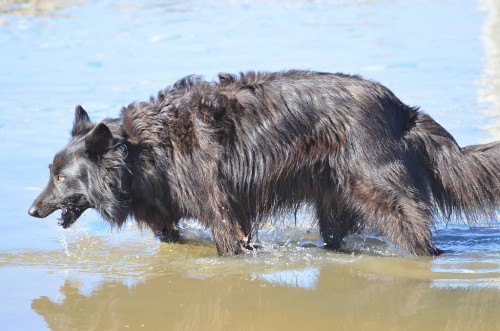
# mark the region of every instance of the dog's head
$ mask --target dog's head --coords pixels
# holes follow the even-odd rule
[[[61,151],[57,153],[49,166],[50,172],[50,177],[46,187],[35,200],[29,210],[29,214],[34,217],[44,218],[57,210],[62,210],[60,225],[66,228],[73,224],[87,208],[102,209],[101,203],[106,204],[106,200],[115,199],[116,188],[107,195],[114,195],[108,198],[99,196],[97,187],[101,187],[99,176],[108,165],[104,162],[107,154],[112,153],[117,145],[117,139],[114,139],[108,125],[101,123],[96,125],[91,122],[87,113],[81,106],[77,106],[75,113],[75,119],[72,131],[72,137],[70,141]],[[109,183],[108,187],[113,190],[113,183]]]

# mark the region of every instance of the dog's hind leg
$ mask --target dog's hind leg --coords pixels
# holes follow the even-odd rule
[[[356,233],[359,229],[358,215],[356,213],[345,206],[338,200],[321,199],[316,204],[316,214],[319,225],[320,233],[324,241],[325,248],[337,250],[340,249],[343,239],[350,234]]]
[[[368,226],[372,227],[396,245],[408,252],[417,255],[436,255],[440,252],[432,244],[431,228],[432,224],[432,208],[424,188],[413,185],[411,180],[395,181],[384,180],[380,177],[366,178],[352,182],[352,192],[360,211]],[[402,182],[406,186],[400,187],[396,182]]]

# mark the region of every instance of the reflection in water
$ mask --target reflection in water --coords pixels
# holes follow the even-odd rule
[[[147,330],[270,330],[275,329],[302,330],[306,329],[351,330],[401,329],[410,330],[494,330],[500,319],[496,312],[500,302],[500,262],[494,255],[478,258],[475,252],[444,255],[438,258],[407,258],[401,257],[341,254],[314,247],[304,248],[293,243],[262,250],[256,254],[223,259],[217,257],[213,245],[185,244],[160,244],[149,240],[126,244],[88,236],[67,241],[66,251],[0,255],[0,265],[35,266],[44,265],[52,274],[71,267],[73,277],[67,277],[57,295],[53,293],[32,298],[31,308],[43,318],[52,330],[92,329],[97,330],[120,330],[125,328]],[[453,238],[460,240],[460,233],[451,230],[437,237],[453,245]],[[497,232],[484,230],[480,237],[498,236]],[[95,283],[95,274],[103,278]]]
[[[435,288],[431,286],[431,280],[422,276],[428,273],[432,260],[417,260],[412,262],[379,258],[370,258],[355,264],[327,264],[321,267],[308,268],[291,272],[294,276],[307,278],[305,282],[306,288],[284,281],[282,277],[254,277],[250,274],[225,275],[220,273],[204,279],[188,277],[173,273],[150,278],[131,287],[116,281],[102,283],[88,295],[81,294],[78,283],[68,281],[61,286],[59,298],[53,299],[43,296],[32,301],[32,309],[42,316],[52,330],[117,330],[127,328],[146,330],[273,330],[277,329],[296,330],[316,329],[321,330],[493,330],[498,327],[498,308],[500,304],[500,291],[480,288],[473,291],[465,289]],[[387,269],[411,268],[412,273],[423,277],[402,277],[393,273],[378,274],[370,272],[371,266],[379,262]],[[308,288],[311,275],[315,282],[314,289]],[[284,270],[273,275],[285,275]],[[298,280],[298,285],[305,280]]]
[[[314,290],[315,289],[320,272],[319,268],[304,268],[306,269],[292,270],[283,270],[270,272],[259,275],[258,278],[259,278],[273,284],[283,286],[299,288],[308,289]]]
[[[51,274],[66,274],[57,293],[45,291],[30,297],[32,310],[42,317],[51,330],[120,330],[124,329],[159,330],[272,330],[276,329],[297,330],[313,329],[324,330],[494,330],[500,321],[497,310],[500,305],[500,289],[499,232],[493,228],[481,228],[474,234],[468,229],[450,229],[441,231],[436,237],[438,243],[447,253],[437,258],[409,258],[392,256],[383,242],[356,237],[349,238],[351,247],[365,245],[363,254],[334,253],[303,242],[317,242],[318,236],[297,229],[293,232],[300,240],[286,240],[288,231],[264,233],[262,237],[288,243],[281,245],[266,246],[255,253],[231,258],[218,258],[207,232],[186,232],[187,244],[160,244],[148,235],[140,239],[137,229],[130,228],[130,237],[114,239],[85,234],[84,230],[62,238],[60,250],[17,253],[0,253],[0,267],[43,267]],[[36,284],[41,280],[33,278],[30,283]]]

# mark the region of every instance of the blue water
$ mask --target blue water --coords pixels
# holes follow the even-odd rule
[[[495,105],[481,97],[481,92],[488,88],[482,80],[489,54],[485,49],[487,17],[499,12],[487,6],[483,10],[473,1],[175,1],[104,1],[4,2],[0,4],[0,196],[0,276],[16,284],[1,284],[0,291],[9,299],[0,306],[0,322],[10,329],[57,328],[30,308],[30,302],[44,296],[53,297],[68,279],[77,280],[80,290],[91,299],[94,287],[107,287],[106,277],[121,274],[119,284],[126,284],[138,276],[148,285],[151,267],[163,277],[180,265],[188,268],[190,277],[199,278],[241,273],[250,280],[288,288],[300,287],[314,290],[315,279],[330,276],[339,260],[353,268],[345,274],[376,274],[370,282],[380,285],[379,272],[372,265],[385,262],[394,251],[378,239],[354,238],[348,243],[358,250],[361,257],[345,261],[341,253],[332,258],[321,250],[302,248],[303,243],[317,244],[318,238],[307,230],[310,223],[291,241],[289,232],[277,233],[269,229],[266,237],[289,245],[268,248],[257,256],[229,262],[217,260],[208,234],[201,229],[187,225],[185,230],[192,238],[193,245],[174,247],[176,261],[164,257],[171,249],[157,243],[147,231],[142,232],[131,226],[122,231],[112,231],[93,211],[87,211],[72,229],[64,230],[58,227],[55,214],[43,220],[30,218],[26,211],[48,179],[47,165],[69,137],[75,106],[81,103],[95,121],[118,115],[121,107],[135,100],[144,100],[181,77],[194,73],[211,80],[220,72],[255,70],[309,69],[322,71],[354,73],[382,82],[406,103],[420,106],[453,134],[461,146],[500,138],[486,128],[493,120]],[[500,233],[498,225],[475,228],[459,225],[439,226],[435,231],[437,244],[447,253],[437,259],[425,262],[411,258],[402,262],[411,274],[419,274],[423,262],[425,271],[424,296],[430,300],[435,295],[434,288],[487,288],[470,299],[469,304],[484,304],[487,320],[478,329],[500,324],[499,318],[491,315],[500,305]],[[257,268],[274,264],[278,270],[261,274],[248,271],[247,264]],[[396,268],[388,277],[404,290],[408,282],[397,283],[403,269]],[[200,263],[210,265],[206,276]],[[165,264],[165,270],[157,266],[160,261]]]

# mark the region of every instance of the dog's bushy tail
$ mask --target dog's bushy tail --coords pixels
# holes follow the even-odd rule
[[[429,116],[416,110],[413,117],[413,125],[408,131],[406,137],[407,142],[418,152],[423,150],[425,154],[422,158],[426,160],[431,191],[437,207],[447,219],[462,219],[471,225],[480,222],[493,222],[496,218],[496,213],[500,206],[500,142],[468,146],[461,149],[452,136]]]

